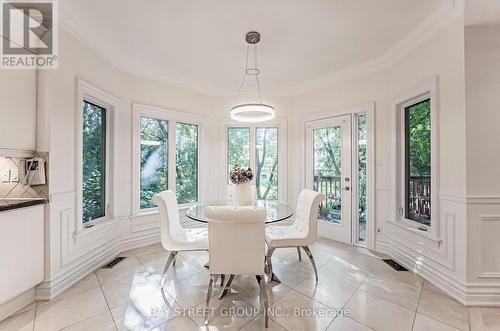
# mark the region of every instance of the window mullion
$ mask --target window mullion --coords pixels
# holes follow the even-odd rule
[[[173,120],[170,120],[168,126],[169,126],[168,141],[168,189],[176,192],[176,129],[177,121]]]
[[[249,154],[250,160],[250,165],[251,169],[255,172],[256,168],[256,127],[250,127],[250,138],[249,136],[250,142],[249,146],[250,148]]]

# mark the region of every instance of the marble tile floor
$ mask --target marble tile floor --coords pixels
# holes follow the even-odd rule
[[[319,268],[319,283],[315,282],[313,272],[307,257],[299,262],[295,249],[280,249],[273,258],[274,268],[282,283],[271,283],[269,288],[270,312],[269,331],[282,330],[398,330],[462,330],[481,331],[500,330],[500,308],[468,307],[463,306],[412,272],[396,272],[382,261],[364,250],[324,239],[320,239],[311,247]],[[112,269],[100,269],[86,277],[52,301],[38,301],[24,308],[14,315],[0,323],[0,331],[110,330],[193,330],[206,331],[239,330],[247,331],[264,330],[264,320],[260,306],[258,286],[253,277],[247,276],[236,277],[230,293],[219,301],[220,285],[215,288],[210,305],[210,324],[204,327],[204,307],[209,273],[203,266],[208,260],[207,253],[181,253],[178,257],[177,265],[168,272],[163,292],[160,287],[160,274],[167,255],[159,244],[121,253],[127,258]]]

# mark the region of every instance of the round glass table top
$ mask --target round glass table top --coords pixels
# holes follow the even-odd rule
[[[284,220],[290,217],[294,214],[294,211],[289,205],[280,203],[276,201],[257,200],[254,205],[260,207],[264,207],[266,210],[266,224],[277,222]],[[213,203],[196,204],[187,208],[185,212],[186,216],[193,220],[206,223],[209,222],[205,215],[205,208],[208,206],[231,206],[231,201],[218,201]]]

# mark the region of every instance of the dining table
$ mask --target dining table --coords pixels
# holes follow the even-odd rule
[[[294,213],[294,209],[287,204],[281,203],[277,201],[273,200],[256,200],[253,205],[257,207],[262,207],[266,209],[266,218],[265,223],[268,224],[280,222],[290,218]],[[205,211],[208,206],[232,206],[231,201],[221,200],[223,201],[218,201],[206,203],[201,203],[195,204],[187,208],[185,211],[186,216],[192,220],[204,223],[208,223],[208,220],[205,214]]]
[[[266,209],[266,217],[265,224],[272,224],[289,219],[295,212],[293,208],[288,205],[274,200],[256,200],[253,204],[253,206],[262,207]],[[205,211],[208,206],[233,206],[230,200],[223,200],[207,203],[198,203],[188,207],[185,211],[185,215],[192,220],[204,223],[208,223],[208,219],[205,214]],[[219,297],[221,300],[227,293],[229,288],[224,288]],[[271,279],[281,282],[277,276],[273,273]],[[229,286],[235,275],[230,275],[230,278],[226,286]],[[209,262],[204,266],[209,269]]]

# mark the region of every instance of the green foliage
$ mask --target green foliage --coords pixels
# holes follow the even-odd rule
[[[82,204],[83,220],[84,223],[90,220],[105,216],[105,172],[106,138],[105,134],[106,120],[106,109],[84,101],[83,106],[83,158],[82,162],[83,166],[82,172],[83,176]]]
[[[196,125],[181,123],[177,123],[176,128],[176,189],[177,199],[179,203],[185,203],[196,202],[198,199],[198,126]]]
[[[341,127],[328,127],[326,128],[321,128],[313,130],[314,158],[314,176],[327,177],[337,177],[341,175],[341,148],[342,146]]]
[[[327,219],[336,222],[340,221],[341,201],[341,183],[340,179],[342,166],[341,153],[342,142],[341,127],[336,126],[334,127],[318,128],[313,130],[313,162],[314,190],[325,194],[326,200],[320,206],[320,218]]]
[[[409,142],[410,162],[410,176],[429,176],[431,173],[431,127],[430,104],[430,100],[426,100],[410,107],[406,108],[407,124],[410,138]]]
[[[155,207],[152,199],[154,195],[169,188],[168,183],[168,121],[143,117],[141,119],[141,158],[140,162],[141,170],[141,180],[140,203],[141,209]],[[176,191],[178,203],[185,203],[196,202],[198,199],[198,126],[184,123],[176,123],[176,147],[175,151],[176,161]]]
[[[227,142],[228,150],[227,156],[228,164],[228,174],[235,166],[239,166],[247,168],[250,167],[250,154],[249,156],[250,148],[250,128],[228,128],[228,144]]]
[[[256,128],[256,174],[255,178],[257,199],[268,200],[278,200],[278,194],[278,128]]]
[[[256,160],[255,179],[257,199],[268,200],[278,200],[278,128],[256,128]],[[227,156],[228,164],[228,174],[237,165],[246,168],[250,166],[250,128],[228,128],[228,152]]]
[[[358,121],[358,187],[359,209],[359,214],[362,215],[366,212],[366,196],[367,174],[367,158],[366,160],[367,152],[367,144],[366,146],[367,138],[367,134],[366,115],[361,115],[357,117]]]
[[[140,158],[140,167],[141,171],[140,176],[140,209],[155,207],[152,201],[153,196],[157,193],[168,189],[168,121],[143,117],[141,117],[140,122],[141,129],[140,136],[141,141]]]

